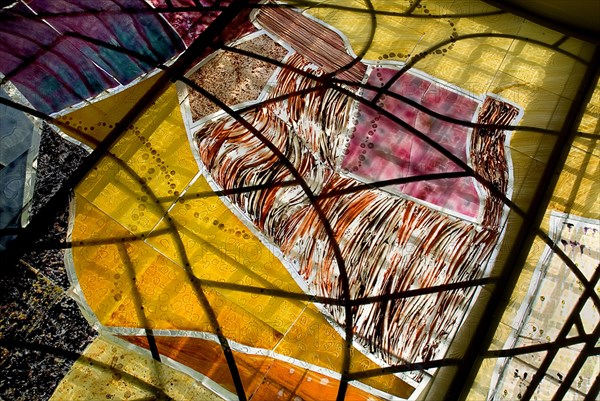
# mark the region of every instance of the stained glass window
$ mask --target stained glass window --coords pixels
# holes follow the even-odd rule
[[[2,182],[0,224],[4,268],[0,338],[0,399],[353,400],[581,400],[597,399],[599,390],[600,218],[598,163],[600,53],[594,31],[555,17],[513,4],[490,1],[304,1],[104,0],[100,2],[27,0],[0,2],[0,175]],[[583,1],[591,14],[600,10]]]

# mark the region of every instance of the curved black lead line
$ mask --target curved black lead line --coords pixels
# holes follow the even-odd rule
[[[236,195],[258,191],[267,189],[282,188],[299,185],[296,180],[288,180],[290,181],[276,182],[245,186],[213,191],[203,191],[194,193],[188,192],[182,195],[176,196],[171,196],[157,198],[160,202],[180,199],[185,200],[202,199],[216,196],[220,197],[223,196]]]
[[[345,292],[344,297],[345,321],[346,328],[345,333],[345,342],[344,353],[341,374],[336,401],[344,401],[348,386],[351,360],[351,349],[353,342],[354,327],[353,316],[351,312],[352,308],[349,285],[349,281],[347,276],[347,272],[344,272],[345,279],[342,279],[343,287]],[[374,7],[371,0],[363,0],[367,6],[370,19],[368,39],[363,48],[359,51],[354,59],[346,65],[339,68],[331,74],[332,77],[351,68],[361,62],[366,53],[369,51],[374,39],[377,27],[377,21]],[[336,258],[342,258],[340,247],[336,240],[331,226],[320,206],[317,207],[319,199],[316,199],[313,205],[324,225],[331,243],[335,244]],[[342,269],[338,261],[339,270],[341,271]],[[327,73],[324,77],[326,81],[328,77]],[[323,223],[327,220],[327,226]],[[344,264],[343,271],[346,270]]]
[[[355,298],[351,300],[351,306],[357,306],[366,305],[376,303],[393,301],[442,292],[488,285],[493,285],[497,280],[491,276],[486,278],[476,279],[459,282],[403,291],[382,295]],[[316,303],[326,305],[344,306],[344,301],[336,298],[292,292],[274,288],[268,288],[251,286],[233,283],[210,280],[201,280],[204,285],[213,288],[218,288],[254,294]]]
[[[422,0],[413,0],[408,8],[405,12],[407,15],[411,15],[419,6]]]
[[[144,328],[145,336],[153,359],[161,363],[160,355],[152,329],[149,327],[145,311],[143,305],[143,300],[136,281],[135,274],[135,269],[124,243],[117,243],[118,253],[125,268],[125,272],[131,286],[132,296],[131,297],[137,317],[139,325]]]
[[[402,12],[383,10],[374,10],[376,15],[398,17],[422,18],[427,19],[450,18],[483,17],[502,14],[506,14],[506,11],[498,10],[475,13],[437,14],[420,14],[422,15],[413,14],[414,9],[418,8],[418,4],[422,0],[416,0],[416,4],[414,4]],[[372,14],[371,11],[361,7],[348,6],[335,4],[327,4],[323,2],[319,2],[306,0],[293,0],[286,2],[289,4],[270,3],[272,4],[262,4],[261,7],[273,7],[296,8],[303,6],[307,7],[307,9],[317,9],[321,8],[352,12],[359,14]]]
[[[425,50],[421,53],[411,58],[385,85],[380,88],[380,92],[372,100],[376,102],[400,77],[420,61],[436,50],[449,44],[464,40],[478,38],[503,38],[516,40],[537,45],[567,56],[584,65],[589,65],[589,62],[580,57],[573,54],[561,48],[557,48],[552,45],[539,40],[523,37],[513,34],[493,33],[478,33],[462,35],[445,40]]]
[[[342,390],[343,392],[343,389]]]
[[[344,386],[344,380],[342,380],[341,382],[340,391],[338,393],[339,396],[341,394],[342,398],[345,391]],[[329,224],[325,225],[326,232],[328,231],[328,234],[328,235],[333,236],[333,233]],[[314,209],[316,210],[318,215],[319,215],[319,209],[321,213],[320,218],[321,219],[326,219],[323,212],[321,211],[319,207],[318,209]],[[189,85],[194,89],[199,90],[197,89],[201,89],[197,87],[193,87],[196,86],[191,82],[185,82]],[[345,350],[349,355],[349,353],[351,342],[347,342],[347,346]],[[348,370],[349,366],[349,357],[347,360],[347,366],[346,371]],[[350,328],[350,332],[352,326],[348,326],[346,323],[347,332],[349,331],[348,328]],[[329,231],[328,229],[327,231],[327,225],[329,225]],[[347,311],[345,316],[349,316]],[[335,245],[334,247],[334,254],[335,252]],[[350,314],[350,319],[352,319],[351,315]],[[339,251],[339,245],[338,247],[338,253]],[[347,272],[346,274],[346,280],[347,278]],[[346,338],[350,338],[347,335]],[[339,267],[339,263],[338,261],[338,265]],[[342,278],[343,274],[341,274]],[[283,158],[286,160],[288,159]]]
[[[163,228],[150,231],[140,232],[128,236],[110,237],[98,238],[89,240],[69,241],[61,242],[57,240],[53,240],[41,242],[37,242],[30,247],[31,250],[36,251],[47,250],[52,249],[56,250],[61,249],[70,249],[82,247],[105,245],[134,242],[163,235],[170,233],[170,228]]]
[[[507,349],[489,350],[484,353],[482,357],[485,358],[506,358],[533,353],[549,351],[555,348],[563,348],[586,342],[590,340],[597,340],[596,336],[589,334],[581,335],[573,337],[569,337],[560,342],[556,341],[535,344]]]
[[[366,183],[353,186],[342,189],[329,191],[330,192],[321,193],[317,198],[320,200],[354,193],[360,191],[378,189],[390,186],[423,181],[430,181],[444,179],[449,179],[467,177],[471,175],[467,172],[464,171],[460,172],[438,173],[420,175],[407,177],[403,177]]]

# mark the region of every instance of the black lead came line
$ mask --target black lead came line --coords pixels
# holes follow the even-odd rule
[[[128,280],[128,284],[131,286],[132,298],[139,325],[144,328],[145,334],[152,357],[156,361],[161,362],[160,356],[152,328],[149,327],[146,314],[145,314],[143,306],[143,300],[135,278],[135,271],[133,263],[129,255],[127,248],[124,243],[117,243],[118,253],[125,268],[125,272]]]

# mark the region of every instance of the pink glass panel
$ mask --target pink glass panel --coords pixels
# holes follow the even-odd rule
[[[382,115],[367,105],[360,103],[355,127],[341,167],[369,182],[447,172],[458,172],[462,169],[435,149],[399,124]],[[429,79],[406,72],[390,87],[391,91],[414,101],[435,112],[458,120],[472,121],[479,105],[478,101]],[[387,187],[391,192],[399,192],[472,218],[478,217],[481,201],[476,189],[474,180],[470,177],[449,179],[421,181]],[[398,99],[383,95],[377,103],[383,108],[443,146],[455,156],[467,163],[469,128],[434,117]],[[368,84],[379,87],[387,83],[397,71],[389,68],[375,68],[370,73]],[[365,91],[364,97],[369,100],[373,99],[374,91]]]

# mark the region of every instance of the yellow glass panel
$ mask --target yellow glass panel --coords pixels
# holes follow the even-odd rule
[[[212,191],[205,179],[201,176],[188,190],[185,197],[179,200],[169,213],[171,219],[168,223],[174,225],[178,231],[189,261],[195,276],[201,279],[229,283],[240,286],[239,289],[216,288],[218,292],[279,332],[285,333],[306,306],[305,302],[289,300],[244,291],[243,287],[250,287],[281,290],[298,294],[303,292],[273,253],[215,196],[195,198],[194,194],[205,194]],[[160,235],[149,239],[149,243],[160,252],[172,259],[184,264],[175,241],[171,235]],[[163,220],[156,230],[161,230],[168,226],[167,221]]]
[[[141,233],[150,231],[164,214],[167,208],[189,183],[197,172],[197,164],[191,152],[181,114],[175,87],[171,86],[145,114],[130,127],[110,150],[110,154],[104,157],[77,188],[76,192],[84,197],[133,232]]]
[[[343,351],[345,347],[345,342],[339,334],[328,324],[322,324],[323,316],[315,306],[312,305],[306,309],[277,346],[274,352],[301,360],[336,371],[341,371],[342,365]],[[400,397],[408,397],[415,389],[394,375],[383,375],[360,381]],[[350,372],[358,372],[378,368],[375,364],[363,354],[351,347],[351,357]]]
[[[591,152],[586,152],[576,147],[572,147],[550,202],[548,209],[567,213],[571,213],[593,219],[600,219],[600,187],[600,183],[598,179],[600,175],[600,157]],[[547,233],[549,225],[549,213],[546,213],[542,226]],[[595,148],[598,149],[597,141]]]
[[[160,72],[151,77],[143,80],[136,84],[124,90],[112,94],[108,97],[85,107],[76,110],[59,118],[63,132],[93,148],[100,142],[105,139],[106,135],[113,129],[115,123],[121,120],[125,115],[129,111],[140,101],[143,96],[158,79],[163,74]]]
[[[178,401],[218,401],[223,400],[202,385],[199,381],[173,368],[155,361],[149,356],[126,348],[103,337],[98,337],[83,353],[66,376],[61,381],[50,399],[54,401],[95,400],[104,400],[108,399],[119,400],[161,399],[167,398]]]
[[[79,196],[76,201],[78,213],[72,235],[75,246],[72,251],[76,274],[87,303],[102,325],[118,327],[146,327],[154,329],[174,329],[213,332],[210,320],[203,308],[185,270],[142,241],[125,241],[121,243],[120,239],[131,235],[126,229]],[[240,307],[213,290],[204,288],[205,295],[213,309],[218,321],[222,323],[224,333],[233,340],[259,347],[272,347],[282,335],[273,331],[271,327],[254,319]],[[249,322],[243,328],[240,322]]]

